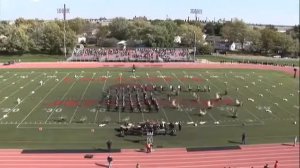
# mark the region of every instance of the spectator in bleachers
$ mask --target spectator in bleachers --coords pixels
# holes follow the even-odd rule
[[[108,62],[109,61],[149,61],[158,62],[159,60],[163,60],[164,62],[179,61],[188,61],[189,57],[189,54],[188,49],[180,49],[152,48],[146,48],[124,49],[108,49],[86,48],[77,48],[79,49],[74,49],[73,53],[73,57],[84,60],[101,60],[101,58],[106,58]]]

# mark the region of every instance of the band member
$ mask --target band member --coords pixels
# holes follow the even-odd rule
[[[135,64],[133,64],[132,68],[132,72],[133,74],[136,70]]]
[[[213,107],[212,106],[210,99],[209,101],[208,99],[207,106],[209,109]]]
[[[188,85],[188,90],[190,93],[192,89],[190,85]]]

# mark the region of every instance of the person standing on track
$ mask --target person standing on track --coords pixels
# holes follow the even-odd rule
[[[135,64],[133,64],[132,68],[132,72],[133,74],[136,70]]]
[[[108,168],[112,168],[112,164],[113,158],[109,155],[107,158],[108,164]]]
[[[276,160],[274,166],[274,168],[278,168],[278,160]]]

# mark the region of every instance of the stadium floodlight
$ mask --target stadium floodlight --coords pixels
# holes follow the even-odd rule
[[[195,20],[197,20],[197,16],[198,14],[202,14],[202,9],[190,9],[190,13],[193,14],[195,14]]]
[[[70,9],[68,7],[67,9],[65,3],[63,8],[59,8],[57,9],[57,13],[60,14],[62,13],[63,15],[64,31],[64,54],[66,60],[66,31],[65,27],[66,15],[68,13],[70,13]]]

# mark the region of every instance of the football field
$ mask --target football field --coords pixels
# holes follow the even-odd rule
[[[133,74],[129,68],[100,68],[98,69],[26,69],[20,70],[6,69],[0,70],[0,147],[5,148],[85,148],[104,147],[107,139],[112,139],[114,146],[119,148],[140,147],[141,143],[135,143],[135,140],[142,140],[146,138],[130,136],[123,138],[118,137],[115,129],[125,122],[135,123],[147,121],[183,122],[183,130],[174,137],[168,136],[155,136],[155,142],[165,147],[184,146],[188,147],[195,146],[216,146],[229,145],[235,142],[239,142],[242,132],[246,132],[249,143],[289,142],[299,133],[299,80],[280,72],[256,70],[221,70],[163,69],[157,68],[147,69],[140,68]],[[107,97],[111,94],[113,102],[121,90],[128,90],[135,97],[134,86],[139,90],[146,88],[147,96],[151,94],[157,101],[159,105],[159,111],[154,110],[154,106],[150,111],[142,102],[142,111],[137,110],[135,103],[133,112],[129,107],[128,95],[126,95],[125,107],[123,111],[120,104],[112,103],[108,109],[107,104]],[[208,101],[212,104],[213,108],[207,109]],[[241,107],[236,105],[237,100],[241,103]],[[178,86],[182,88],[177,94]],[[218,95],[222,98],[217,100]],[[174,91],[170,88],[172,84]],[[232,117],[236,114],[237,118]]]

